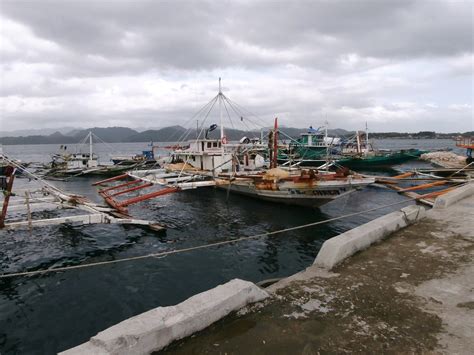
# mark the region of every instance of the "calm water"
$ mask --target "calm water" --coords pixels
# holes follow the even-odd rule
[[[310,265],[322,244],[326,239],[390,211],[382,210],[376,212],[311,228],[241,243],[165,257],[24,278],[0,279],[0,354],[52,354],[84,342],[99,331],[127,318],[155,307],[176,304],[191,296],[234,278],[240,278],[257,282],[265,279],[288,276]],[[1,273],[21,271],[115,259],[198,245],[295,226],[406,199],[386,189],[370,187],[316,209],[299,208],[267,203],[236,195],[230,195],[227,201],[225,191],[210,188],[168,195],[130,207],[131,214],[146,219],[156,220],[167,225],[167,231],[158,233],[139,228],[108,225],[75,226],[67,225],[35,229],[32,236],[26,231],[7,232],[0,231],[0,249]],[[28,161],[47,162],[58,145],[30,145],[26,146],[4,146],[4,151],[8,156]],[[452,140],[384,140],[377,143],[380,148],[412,148],[435,149],[453,147]],[[103,162],[108,161],[110,154],[136,153],[147,148],[147,143],[96,145],[95,150]],[[91,184],[96,180],[85,178],[78,178],[68,182],[54,182],[59,188],[89,196],[96,201],[100,201]],[[35,214],[35,218],[55,217],[65,213],[50,211]],[[419,161],[395,168],[400,170],[425,164]],[[27,179],[17,179],[18,186],[27,184]]]

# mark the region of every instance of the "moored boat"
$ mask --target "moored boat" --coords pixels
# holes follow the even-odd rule
[[[56,177],[87,176],[95,175],[102,176],[113,176],[121,174],[128,170],[140,166],[140,161],[132,165],[100,165],[98,161],[98,156],[93,151],[93,144],[92,139],[94,133],[90,132],[85,139],[89,141],[89,150],[86,152],[80,152],[72,153],[68,152],[66,145],[61,145],[59,152],[53,155],[50,169],[46,172],[45,176]]]
[[[225,189],[230,192],[241,194],[267,201],[293,205],[317,207],[346,195],[360,188],[374,183],[374,178],[366,178],[356,174],[351,174],[348,169],[329,170],[331,164],[326,164],[325,169],[305,169],[301,168],[277,167],[278,153],[278,123],[276,118],[268,145],[256,144],[243,139],[238,144],[228,144],[222,122],[222,112],[220,112],[220,139],[209,139],[206,132],[205,137],[188,142],[183,149],[177,149],[172,152],[172,161],[161,169],[156,171],[142,170],[130,172],[129,176],[151,183],[183,190],[188,189],[213,186]],[[259,154],[264,147],[269,149],[270,163],[270,170],[267,166],[264,154]],[[218,100],[228,100],[223,94],[219,85]],[[214,123],[209,130],[218,128]]]
[[[279,168],[275,168],[252,175],[237,175],[232,178],[226,177],[229,182],[226,187],[226,179],[220,182],[219,186],[230,189],[229,191],[272,202],[309,207],[318,207],[373,183],[376,181],[372,178],[366,178],[359,175],[351,175],[347,170],[341,169],[335,172],[323,171],[312,169],[302,169],[286,170]]]
[[[133,166],[139,163],[143,166],[153,166],[157,164],[157,160],[155,158],[153,142],[149,145],[152,147],[150,150],[143,150],[141,154],[125,155],[115,155],[111,157],[111,161],[112,161],[114,165],[129,166]]]
[[[278,164],[291,164],[297,162],[299,166],[317,166],[322,164],[326,161],[328,154],[333,153],[334,149],[340,144],[341,140],[337,137],[332,137],[328,136],[327,127],[327,123],[326,121],[325,126],[314,129],[311,125],[305,133],[301,133],[299,138],[295,140],[291,139],[287,147],[283,149],[279,149],[278,160]]]
[[[367,127],[365,134],[360,134],[358,130],[355,136],[348,140],[342,142],[340,148],[339,154],[333,157],[341,165],[351,169],[370,169],[387,167],[403,163],[411,160],[420,158],[422,154],[427,153],[427,151],[412,148],[408,149],[394,150],[387,150],[375,149],[373,145],[369,140]]]
[[[372,152],[368,154],[357,154],[349,156],[343,156],[337,159],[338,163],[343,166],[353,169],[359,169],[391,166],[401,164],[410,160],[417,159],[423,154],[427,152],[419,149],[403,149],[405,150],[393,151],[385,151],[381,150]]]

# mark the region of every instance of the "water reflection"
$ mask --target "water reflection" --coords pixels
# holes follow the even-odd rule
[[[0,280],[0,353],[55,353],[83,342],[99,331],[132,316],[157,306],[175,304],[193,295],[236,277],[257,282],[266,279],[290,275],[310,265],[324,240],[389,211],[383,210],[305,229],[291,231],[272,236],[166,257],[30,277]],[[169,227],[165,234],[131,226],[99,225],[80,226],[68,225],[37,228],[31,236],[28,231],[0,231],[0,269],[2,273],[84,263],[122,258],[199,245],[267,232],[313,222],[405,199],[392,191],[371,186],[317,209],[310,209],[274,204],[232,194],[227,198],[226,191],[212,188],[173,194],[130,207],[130,212],[139,218],[155,220]],[[95,179],[75,179],[68,182],[53,182],[63,188],[100,200],[91,184]],[[38,218],[58,216],[58,211],[37,213]],[[27,183],[19,179],[19,184]]]

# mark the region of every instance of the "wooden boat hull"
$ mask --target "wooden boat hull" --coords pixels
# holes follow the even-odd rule
[[[100,176],[109,177],[119,175],[125,172],[134,168],[134,166],[111,166],[109,167],[101,167],[85,170],[80,169],[66,170],[63,169],[59,170],[52,169],[47,175],[56,177],[89,176]]]
[[[359,179],[355,180],[348,180],[343,182],[339,181],[330,181],[314,183],[306,185],[300,184],[295,184],[291,182],[284,182],[277,184],[278,188],[261,188],[252,181],[240,180],[235,181],[228,185],[220,185],[219,188],[228,189],[232,192],[271,202],[292,205],[308,207],[318,207],[351,193],[362,187],[374,182],[370,179]]]
[[[385,167],[400,164],[410,160],[418,159],[425,151],[415,150],[408,150],[399,152],[365,157],[364,156],[343,158],[336,160],[341,165],[353,169],[358,169],[378,167]]]
[[[286,192],[278,191],[256,191],[253,189],[246,186],[232,184],[229,186],[220,186],[220,188],[225,189],[230,189],[231,192],[270,202],[277,203],[307,207],[318,207],[330,202],[337,197],[332,197],[314,196],[302,194],[296,196]]]

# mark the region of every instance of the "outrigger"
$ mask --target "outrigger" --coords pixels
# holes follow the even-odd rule
[[[128,170],[146,165],[148,161],[144,159],[133,160],[123,164],[107,165],[103,165],[99,164],[97,155],[93,151],[93,138],[97,139],[105,143],[91,131],[87,135],[82,142],[81,145],[88,141],[88,151],[81,151],[73,153],[69,152],[66,145],[61,145],[58,153],[53,155],[51,165],[51,169],[44,175],[47,177],[65,177],[88,176],[116,176]]]
[[[278,167],[278,119],[274,120],[274,128],[270,131],[268,147],[261,142],[251,142],[246,136],[237,143],[228,143],[223,124],[223,108],[229,113],[228,107],[240,115],[241,120],[245,119],[238,106],[227,98],[222,92],[221,83],[219,78],[219,92],[205,107],[209,108],[201,125],[201,131],[196,140],[190,141],[181,148],[173,149],[171,161],[161,169],[150,170],[134,170],[115,178],[107,179],[96,184],[103,187],[98,191],[109,205],[115,208],[124,208],[128,205],[182,190],[213,186],[237,193],[268,201],[296,205],[317,207],[348,194],[370,184],[374,183],[374,179],[350,173],[348,169],[338,168],[333,162],[326,162],[322,167],[304,169],[293,166]],[[216,129],[216,124],[211,125],[202,139],[205,120],[217,101],[219,106],[220,128],[220,139],[208,139],[208,133]],[[128,193],[153,187],[152,185],[163,186],[161,190],[152,191],[130,199],[115,199]],[[329,170],[336,166],[336,171]],[[106,183],[116,184],[111,186]]]
[[[97,204],[83,196],[66,193],[3,155],[0,155],[0,177],[3,200],[0,218],[0,229],[12,229],[27,228],[31,230],[34,227],[57,225],[65,223],[70,223],[74,225],[99,224],[126,224],[146,227],[156,231],[165,229],[165,227],[154,221],[136,219],[120,210]],[[77,210],[84,213],[46,219],[32,219],[32,213],[36,211],[55,210],[53,209],[72,210]],[[33,182],[28,182],[28,188],[22,189],[13,189],[16,169],[22,170],[24,174],[37,183],[32,187]]]
[[[389,177],[387,176],[379,176],[375,177],[376,183],[383,185],[393,190],[410,198],[413,198],[422,203],[429,206],[433,206],[436,198],[447,193],[460,186],[470,181],[471,178],[460,176],[454,171],[448,176],[443,177],[414,170],[415,171],[408,171],[398,175]]]

